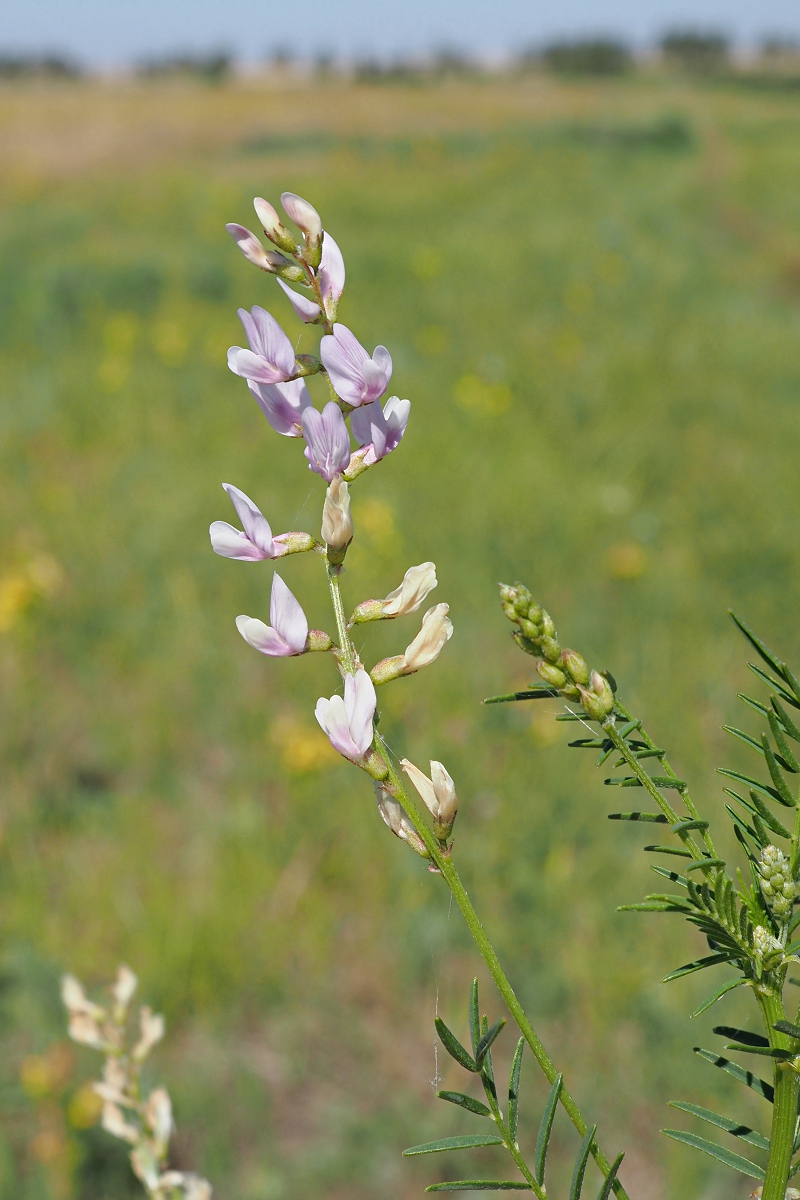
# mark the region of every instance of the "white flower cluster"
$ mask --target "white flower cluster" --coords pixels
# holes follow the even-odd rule
[[[211,1200],[212,1189],[207,1180],[195,1174],[167,1169],[166,1162],[170,1138],[174,1128],[171,1100],[166,1089],[160,1086],[143,1096],[140,1077],[142,1065],[165,1032],[164,1018],[146,1006],[140,1007],[137,1033],[129,1032],[130,1005],[139,981],[129,968],[121,966],[110,989],[112,1002],[106,1008],[89,1000],[81,983],[72,975],[63,976],[61,992],[69,1017],[69,1035],[74,1041],[100,1051],[105,1055],[102,1080],[94,1083],[93,1088],[103,1101],[101,1122],[104,1130],[131,1145],[130,1162],[151,1200],[172,1200],[177,1194],[188,1200]]]
[[[796,886],[792,878],[789,860],[779,847],[770,844],[763,848],[760,855],[759,870],[762,893],[773,914],[781,921],[787,920],[792,912],[796,890]]]

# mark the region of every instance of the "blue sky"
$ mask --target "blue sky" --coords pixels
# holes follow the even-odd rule
[[[736,42],[751,44],[772,33],[800,37],[800,3],[796,0],[627,0],[561,0],[557,5],[518,0],[288,0],[281,4],[271,0],[2,0],[0,7],[0,52],[59,49],[90,63],[111,65],[178,50],[202,51],[223,46],[244,59],[258,60],[279,47],[293,48],[301,57],[325,53],[348,56],[411,54],[447,46],[472,51],[500,52],[561,36],[612,32],[640,45],[651,43],[668,27],[685,26],[724,29]]]

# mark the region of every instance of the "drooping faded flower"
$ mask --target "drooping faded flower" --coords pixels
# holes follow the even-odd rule
[[[388,617],[396,617],[417,611],[429,594],[437,585],[436,570],[435,563],[427,562],[409,568],[405,573],[402,583],[388,594],[383,601],[383,616]]]
[[[453,627],[448,615],[449,605],[443,602],[428,609],[423,618],[421,630],[403,654],[383,659],[369,672],[373,682],[377,684],[385,683],[402,676],[411,674],[435,661],[438,657],[444,645],[452,635]]]
[[[349,433],[340,409],[336,403],[330,401],[321,413],[312,407],[305,408],[302,417],[302,428],[307,444],[305,455],[308,460],[310,469],[319,474],[330,484],[336,474],[341,474],[350,462],[350,442]]]
[[[427,776],[409,760],[402,759],[400,765],[408,775],[413,785],[434,818],[434,829],[438,837],[448,836],[454,822],[458,808],[458,799],[453,781],[443,764],[434,760],[430,761],[431,777]]]
[[[377,346],[371,358],[349,329],[343,325],[336,323],[331,334],[322,338],[320,348],[322,361],[338,396],[347,403],[355,407],[377,400],[384,394],[392,374],[392,361],[388,350],[382,346]]]
[[[275,384],[264,384],[248,379],[248,385],[255,399],[272,428],[281,435],[292,437],[299,437],[303,436],[302,419],[304,411],[312,405],[312,399],[303,378]]]
[[[290,380],[296,373],[295,353],[291,342],[276,320],[263,308],[256,306],[249,312],[245,309],[239,309],[238,314],[243,325],[249,346],[247,350],[237,346],[231,347],[228,352],[228,365],[232,372],[256,383],[275,384]]]
[[[243,530],[239,530],[224,521],[214,521],[209,530],[213,550],[221,556],[246,561],[257,561],[276,558],[289,553],[307,550],[313,547],[314,541],[310,535],[300,532],[285,533],[273,538],[269,523],[251,499],[234,485],[222,484],[224,489],[230,498],[243,525]]]
[[[362,448],[357,454],[365,466],[371,466],[396,449],[404,435],[410,414],[410,401],[393,396],[389,398],[384,407],[376,400],[368,404],[363,404],[353,412],[351,419],[351,427],[356,440]]]
[[[344,681],[344,697],[319,698],[315,711],[316,719],[336,750],[345,757],[355,762],[362,762],[369,752],[373,738],[373,720],[376,704],[376,695],[372,681],[364,669],[360,668],[355,675],[347,674]]]
[[[273,578],[270,606],[271,627],[256,618],[241,614],[236,620],[237,629],[248,644],[265,655],[279,657],[298,655],[306,652],[308,636],[308,623],[302,607],[281,578],[276,573]]]

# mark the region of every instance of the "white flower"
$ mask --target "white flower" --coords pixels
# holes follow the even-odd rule
[[[445,644],[452,635],[453,627],[448,617],[449,605],[441,603],[429,609],[424,615],[421,629],[417,636],[407,648],[404,654],[406,673],[416,671],[436,660]]]
[[[431,773],[430,779],[408,759],[402,759],[400,765],[408,775],[416,790],[439,825],[451,828],[458,810],[458,800],[453,780],[442,764],[434,760],[430,761]]]
[[[435,563],[427,562],[408,568],[401,584],[386,596],[383,602],[383,617],[395,617],[408,614],[417,610],[437,584]]]
[[[141,1035],[139,1040],[133,1048],[131,1053],[134,1061],[141,1062],[146,1058],[154,1046],[164,1037],[165,1025],[164,1017],[159,1014],[153,1014],[149,1006],[143,1006],[140,1010],[140,1027]]]
[[[348,484],[337,473],[327,488],[323,511],[321,535],[326,544],[336,549],[342,549],[348,545],[353,536],[353,525],[351,516]]]

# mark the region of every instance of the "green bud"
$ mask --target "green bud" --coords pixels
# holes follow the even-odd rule
[[[543,610],[541,605],[532,600],[529,606],[527,615],[529,620],[537,625],[541,624],[543,614]]]
[[[511,621],[516,622],[518,618],[518,615],[512,602],[505,600],[502,605],[504,613]]]
[[[527,616],[528,611],[531,601],[531,597],[529,591],[518,584],[518,594],[514,601],[514,607],[520,616]]]
[[[566,649],[561,653],[561,660],[568,673],[574,682],[584,686],[589,683],[589,669],[584,659],[576,650]]]
[[[516,589],[509,585],[503,583],[499,583],[498,586],[502,603],[503,602],[513,602],[516,597]]]
[[[538,657],[540,652],[537,644],[525,636],[519,629],[512,631],[511,635],[519,647],[526,653]]]
[[[326,651],[332,648],[333,643],[330,637],[326,632],[318,630],[309,630],[307,646],[308,651]]]
[[[322,370],[322,365],[319,359],[312,355],[304,354],[296,355],[297,377],[303,377],[318,373]]]
[[[312,239],[307,236],[304,248],[301,253],[303,258],[310,267],[315,270],[321,265],[322,249],[322,239]]]
[[[561,657],[561,649],[559,644],[550,636],[541,636],[540,641],[541,651],[544,658],[551,664],[556,664]]]
[[[544,610],[542,610],[540,623],[542,627],[544,635],[551,638],[555,636],[555,626],[553,621],[549,614]]]
[[[356,624],[381,619],[383,615],[384,602],[381,600],[371,599],[360,602],[354,610],[351,618],[351,622]]]
[[[562,690],[562,692],[565,697],[576,701],[580,699],[580,688],[574,684],[568,684]]]
[[[301,283],[306,282],[306,276],[302,268],[295,264],[290,264],[276,272],[280,277],[288,282]]]
[[[520,628],[524,635],[532,640],[540,637],[540,629],[529,619],[521,617],[518,622]]]
[[[537,670],[539,675],[549,686],[560,689],[566,685],[567,679],[564,673],[557,667],[547,662],[540,661],[537,665]]]

